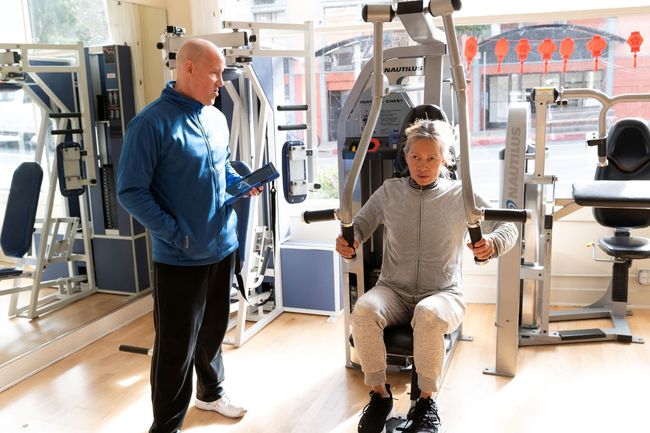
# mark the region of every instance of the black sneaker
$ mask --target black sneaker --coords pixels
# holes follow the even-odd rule
[[[373,391],[370,392],[370,401],[363,410],[361,418],[358,425],[358,433],[381,433],[385,431],[384,429],[386,421],[392,410],[393,404],[392,394],[390,390],[390,385],[387,384],[386,387],[390,397],[385,398]]]
[[[405,433],[438,433],[441,425],[436,402],[431,398],[424,399],[420,398],[416,402],[415,406],[410,409],[407,416],[407,422],[403,431]]]

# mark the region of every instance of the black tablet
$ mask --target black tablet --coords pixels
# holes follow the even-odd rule
[[[243,177],[237,182],[227,187],[226,192],[228,196],[224,204],[229,205],[256,187],[273,180],[279,177],[279,174],[271,162],[254,171]]]

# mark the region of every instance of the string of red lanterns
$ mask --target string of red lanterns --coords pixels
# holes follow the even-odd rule
[[[594,70],[598,70],[598,62],[603,50],[607,47],[607,41],[598,35],[594,35],[585,45],[594,59]],[[546,38],[537,46],[537,50],[544,61],[544,75],[548,70],[548,64],[557,48],[556,44],[550,38]],[[574,51],[575,43],[572,38],[567,37],[560,42],[559,52],[563,62],[563,67],[562,71],[566,73],[568,61]],[[515,47],[515,51],[520,62],[520,74],[524,72],[524,63],[528,57],[532,48],[530,41],[522,37]],[[469,36],[465,43],[464,55],[467,62],[467,69],[470,69],[472,62],[478,51],[478,42],[475,36]],[[634,56],[634,61],[633,66],[637,68],[637,55],[643,42],[643,38],[639,31],[632,31],[626,42],[629,46]],[[502,37],[496,42],[494,51],[498,61],[497,72],[501,72],[501,68],[503,60],[507,55],[509,50],[509,41]]]

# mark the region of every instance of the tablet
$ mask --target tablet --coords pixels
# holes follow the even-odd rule
[[[227,205],[232,203],[256,187],[273,180],[279,177],[279,174],[271,162],[270,162],[259,169],[248,174],[238,181],[228,186],[226,190],[227,196],[225,203]]]

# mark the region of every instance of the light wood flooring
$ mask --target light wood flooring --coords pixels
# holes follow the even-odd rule
[[[519,352],[518,375],[512,379],[481,374],[483,369],[494,365],[495,327],[495,305],[470,305],[463,331],[474,337],[474,342],[460,342],[438,398],[447,433],[534,433],[538,432],[645,433],[650,431],[648,408],[650,388],[650,310],[639,310],[629,319],[633,333],[646,338],[647,344],[597,343],[521,348]],[[225,359],[227,376],[226,387],[233,398],[248,407],[249,411],[242,420],[231,420],[190,407],[182,433],[228,432],[233,433],[355,433],[360,413],[367,401],[369,391],[363,384],[361,371],[344,367],[343,318],[329,324],[324,317],[285,313],[239,349],[225,347]],[[117,351],[120,344],[149,346],[153,338],[151,317],[147,315],[0,394],[0,433],[145,433],[152,422],[148,380],[150,357]],[[390,374],[398,413],[407,411],[409,373]],[[599,321],[581,322],[580,327],[597,325]]]
[[[0,295],[0,366],[5,363],[42,345],[122,307],[132,300],[134,296],[100,293],[96,293],[32,320],[22,317],[7,317],[11,295]],[[19,306],[28,303],[30,292],[22,292],[20,296]],[[0,288],[12,286],[14,280],[5,280],[0,282]],[[50,293],[56,293],[51,289],[41,289],[41,298]],[[20,280],[21,284],[30,282],[27,280]]]

